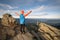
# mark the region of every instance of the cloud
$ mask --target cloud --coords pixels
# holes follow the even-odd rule
[[[52,19],[56,18],[54,19],[60,19],[60,18],[59,14],[50,14],[52,15],[47,15],[43,17],[45,18]]]
[[[43,11],[46,9],[46,6],[42,5],[40,6],[38,6],[34,8],[32,8],[28,10],[26,10],[26,12],[30,10],[32,10],[32,13],[28,16],[32,16],[30,15],[35,16],[43,16],[48,14],[49,13]]]
[[[0,16],[1,16],[6,13],[8,13],[12,15],[12,16],[16,16],[15,12],[18,12],[19,14],[19,10],[6,10],[0,9]]]
[[[54,0],[58,3],[60,3],[60,0]]]
[[[60,5],[58,6],[53,6],[49,5],[45,6],[46,5],[40,5],[42,6],[38,6],[34,8],[29,9],[30,11],[31,9],[33,13],[37,13],[46,12],[44,13],[48,12],[56,12],[60,10]],[[55,13],[53,13],[53,14],[54,14]]]
[[[47,5],[49,6],[42,5],[40,6],[38,6],[24,11],[26,11],[26,12],[30,10],[32,10],[32,13],[27,17],[25,18],[43,18],[52,19],[56,18],[57,19],[58,18],[59,20],[60,16],[60,13],[59,13],[54,10],[56,10],[60,9],[60,6],[53,6]],[[15,15],[15,12],[18,12],[18,14],[20,10],[4,10],[0,9],[0,11],[2,14],[3,15],[5,13],[9,13],[13,15],[13,16],[17,18],[18,16]],[[55,11],[56,12],[56,16],[55,13]]]
[[[11,5],[5,4],[0,4],[0,6],[5,8],[8,9],[6,8],[10,9],[19,8],[17,7],[12,7]]]
[[[57,13],[57,15],[50,15],[38,16],[29,16],[25,18],[40,18],[51,19],[60,19],[60,17]]]
[[[48,1],[46,0],[36,0],[42,2]]]
[[[1,9],[0,8],[0,12],[3,12],[5,10]]]
[[[60,9],[60,5],[58,6],[47,6],[46,9],[51,10],[56,10]]]
[[[32,10],[32,14],[28,17],[26,18],[43,18],[54,19],[54,18],[59,19],[60,17],[60,12],[56,12],[59,10],[60,10],[60,6],[49,6],[51,5],[46,6],[42,5],[43,6],[39,6],[31,9],[29,10]]]
[[[38,6],[32,9],[29,9],[33,11],[31,12],[41,12],[42,11],[47,7],[43,5],[42,6]]]

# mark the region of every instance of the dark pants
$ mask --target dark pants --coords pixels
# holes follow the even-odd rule
[[[20,30],[22,33],[25,32],[25,24],[21,24]]]

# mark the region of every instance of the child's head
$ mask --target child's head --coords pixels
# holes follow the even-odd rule
[[[23,14],[24,14],[24,10],[21,10],[20,13]]]

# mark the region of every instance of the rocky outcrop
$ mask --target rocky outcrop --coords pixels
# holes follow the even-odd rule
[[[31,23],[27,23],[26,28],[25,32],[26,30],[26,33],[25,34],[21,34],[20,31],[20,24],[18,24],[14,18],[13,19],[12,15],[8,14],[4,14],[1,21],[0,28],[0,40],[60,40],[60,30],[54,27],[44,23],[39,23],[38,25]]]
[[[9,14],[7,13],[3,15],[1,23],[5,26],[14,26],[16,23],[15,19]]]
[[[40,23],[39,25],[39,29],[38,29],[40,33],[45,40],[60,40],[60,30],[54,27],[44,23]]]
[[[13,38],[16,34],[16,30],[14,29],[18,28],[18,26],[19,26],[17,22],[16,21],[12,16],[13,15],[8,14],[4,14],[1,20],[0,27],[0,40],[5,40],[10,39],[8,40],[12,39],[12,36]],[[16,29],[18,30],[20,29]],[[21,27],[19,27],[19,28],[20,28]]]
[[[28,32],[25,34],[21,34],[23,35],[19,34],[16,36],[15,36],[14,40],[16,39],[17,40],[21,40],[19,39],[24,40],[60,40],[60,30],[54,27],[44,23],[40,23],[38,27],[36,24],[30,24],[30,23],[26,25],[28,29]],[[37,31],[37,29],[38,29],[38,30]],[[26,34],[27,34],[27,35],[26,36]]]

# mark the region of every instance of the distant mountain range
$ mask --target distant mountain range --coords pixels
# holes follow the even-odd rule
[[[37,24],[37,22],[43,22],[56,27],[60,29],[60,19],[36,19],[38,18],[34,19],[26,18],[26,23],[33,23]],[[15,18],[18,23],[19,23],[19,18]],[[0,19],[1,21],[1,17]]]
[[[56,27],[60,29],[60,19],[26,19],[26,23],[33,23],[37,24],[37,22],[43,22]],[[19,24],[19,19],[17,19],[16,20]]]

